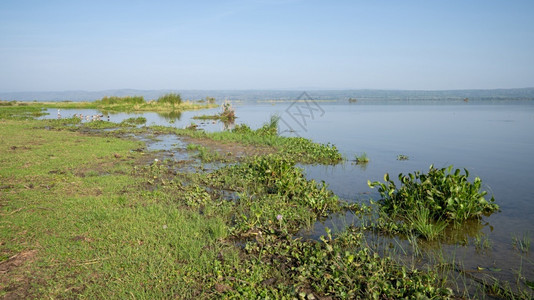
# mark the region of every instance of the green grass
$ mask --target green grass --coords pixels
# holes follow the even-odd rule
[[[355,160],[357,164],[365,164],[369,162],[369,158],[365,152],[363,152],[363,153],[359,155],[355,155]]]
[[[531,239],[528,231],[524,233],[522,237],[514,236],[512,237],[512,241],[515,248],[519,251],[524,253],[528,253],[530,251],[530,247]]]
[[[427,208],[422,206],[415,211],[414,215],[410,215],[407,217],[409,222],[413,228],[414,231],[428,240],[433,240],[440,236],[440,234],[444,231],[448,224],[442,220],[435,220],[431,217],[430,210]]]
[[[150,126],[149,129],[159,133],[170,133],[200,139],[207,139],[229,145],[235,144],[255,146],[274,149],[281,155],[293,160],[304,163],[336,164],[342,161],[343,159],[336,146],[331,144],[319,144],[307,139],[299,137],[284,137],[278,135],[276,126],[273,125],[273,120],[271,120],[257,130],[253,130],[245,124],[237,125],[232,131],[212,132],[206,132],[198,130],[182,129],[159,126]]]
[[[201,115],[195,116],[191,119],[204,120],[217,120],[221,119],[221,116],[217,114],[218,115]]]
[[[185,148],[189,151],[195,151],[197,152],[195,156],[199,158],[202,162],[207,163],[217,161],[223,162],[226,161],[225,157],[223,156],[218,152],[198,144],[191,143]]]
[[[145,117],[132,117],[127,119],[126,119],[121,122],[121,124],[128,126],[134,125],[133,126],[144,124],[145,124],[147,120],[146,119]]]
[[[37,250],[37,257],[22,268],[12,270],[39,287],[26,290],[27,295],[46,295],[50,297],[70,297],[76,296],[111,298],[137,297],[150,298],[171,295],[194,296],[205,288],[201,277],[213,271],[213,262],[220,251],[225,253],[233,248],[217,242],[228,234],[224,218],[215,216],[205,217],[193,211],[183,209],[160,199],[160,192],[137,189],[141,179],[131,175],[134,162],[142,155],[129,151],[140,146],[138,142],[106,137],[87,136],[71,132],[34,129],[34,121],[16,122],[3,120],[0,147],[0,179],[11,187],[2,191],[0,234],[1,238],[0,252],[4,260],[24,251]],[[9,283],[16,287],[16,282]]]

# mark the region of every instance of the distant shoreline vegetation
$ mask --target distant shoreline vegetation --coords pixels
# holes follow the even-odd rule
[[[219,99],[228,99],[232,101],[289,101],[298,100],[304,91],[314,100],[338,101],[348,103],[350,99],[358,99],[357,104],[366,101],[370,102],[379,100],[394,101],[440,101],[444,100],[455,101],[462,101],[467,98],[471,101],[500,101],[504,100],[523,101],[529,101],[534,100],[534,87],[528,88],[498,89],[439,90],[383,90],[361,89],[331,90],[319,90],[315,89],[303,90],[146,90],[122,89],[99,91],[65,91],[43,92],[0,92],[0,100],[9,101],[22,101],[26,102],[37,101],[47,101],[56,102],[60,101],[89,102],[100,100],[105,97],[126,97],[141,96],[145,99],[156,99],[166,94],[179,94],[184,99],[204,99],[209,96]]]
[[[114,96],[104,96],[102,99],[90,102],[74,102],[70,101],[52,102],[41,102],[35,101],[31,102],[11,101],[0,101],[0,106],[34,106],[44,108],[73,109],[96,109],[104,111],[142,111],[165,112],[204,109],[217,107],[214,98],[206,98],[205,100],[191,101],[183,101],[180,94],[170,93],[162,96],[155,100],[145,101],[144,96],[126,96],[122,97]]]

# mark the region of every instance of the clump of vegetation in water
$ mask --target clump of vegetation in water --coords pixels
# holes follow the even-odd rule
[[[401,161],[408,160],[409,160],[409,157],[406,155],[401,154],[397,155],[397,160]]]
[[[236,118],[235,111],[230,102],[229,101],[225,101],[222,106],[222,111],[220,114],[220,120],[224,122],[233,122]]]
[[[236,118],[235,111],[231,105],[230,101],[225,101],[222,105],[222,110],[219,114],[209,115],[202,115],[194,116],[193,119],[204,120],[219,120],[223,122],[230,122],[230,123],[234,122]],[[212,102],[207,102],[210,103],[214,103],[214,101]]]
[[[162,96],[157,99],[157,103],[163,103],[170,104],[174,107],[181,104],[182,103],[182,99],[180,94],[173,93],[169,93]]]
[[[363,152],[363,153],[359,155],[355,155],[355,160],[357,164],[365,164],[369,162],[369,158],[366,153],[367,152]]]
[[[518,250],[521,252],[528,253],[530,250],[530,243],[531,241],[528,230],[522,237],[513,236],[512,240],[513,242],[513,246]]]
[[[402,185],[398,189],[394,181],[390,179],[389,174],[385,174],[383,183],[378,181],[372,182],[368,181],[368,185],[372,188],[377,187],[382,198],[379,203],[381,211],[385,213],[393,219],[400,219],[403,226],[420,234],[430,239],[434,238],[450,222],[458,224],[473,218],[479,218],[484,214],[489,214],[498,210],[499,206],[494,203],[494,198],[485,200],[486,191],[480,191],[481,185],[481,179],[477,176],[472,183],[468,181],[469,172],[464,168],[465,175],[458,169],[452,172],[453,166],[439,169],[431,166],[427,175],[418,171],[407,175],[399,174],[398,178]]]
[[[145,124],[147,120],[145,117],[132,117],[124,120],[119,124],[122,126],[134,126],[138,125]]]

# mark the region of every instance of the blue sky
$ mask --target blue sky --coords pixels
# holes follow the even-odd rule
[[[115,1],[1,0],[0,8],[0,91],[104,90],[125,88],[146,89],[411,89],[417,90],[480,89],[534,87],[534,1],[300,1],[296,0],[206,1]]]

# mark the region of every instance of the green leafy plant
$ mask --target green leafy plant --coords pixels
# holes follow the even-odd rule
[[[251,162],[237,166],[240,171],[244,173],[245,178],[255,178],[255,183],[261,183],[267,193],[280,195],[291,202],[296,202],[311,208],[315,212],[319,215],[325,215],[328,210],[338,205],[338,198],[328,190],[325,183],[319,184],[313,180],[307,180],[304,175],[301,169],[295,167],[295,163],[293,161],[278,155],[269,155],[254,158]]]
[[[394,181],[390,179],[389,174],[384,175],[384,183],[378,181],[372,182],[368,180],[368,185],[372,188],[377,187],[382,198],[379,202],[381,211],[387,214],[393,219],[399,219],[410,228],[429,238],[434,238],[433,230],[441,231],[444,227],[443,222],[454,222],[459,223],[472,218],[479,218],[484,214],[489,214],[498,210],[499,206],[495,204],[493,196],[489,201],[485,199],[486,191],[480,191],[481,179],[477,176],[473,182],[468,181],[469,172],[464,168],[465,175],[458,169],[452,172],[454,166],[438,169],[431,165],[428,173],[424,174],[418,171],[407,175],[401,174],[397,175],[401,185],[398,189]]]

